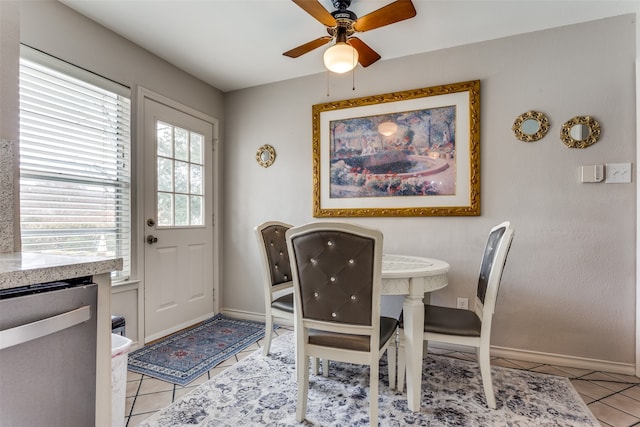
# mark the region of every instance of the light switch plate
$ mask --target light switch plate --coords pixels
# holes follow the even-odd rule
[[[631,183],[631,163],[612,163],[605,165],[605,183]]]

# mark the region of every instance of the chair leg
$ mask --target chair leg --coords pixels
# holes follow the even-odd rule
[[[370,369],[370,400],[369,398],[370,406],[370,426],[378,427],[378,410],[379,388],[379,383],[378,379],[379,371],[379,361],[376,356],[376,360],[371,362]]]
[[[266,314],[265,331],[265,335],[263,349],[263,355],[266,356],[269,354],[272,337],[273,331],[273,317],[270,312]]]
[[[402,336],[400,336],[398,341],[397,362],[397,390],[402,393],[404,390],[404,384],[406,372],[405,347],[404,340]]]
[[[488,407],[492,409],[496,409],[496,402],[492,382],[490,362],[490,355],[489,348],[479,347],[477,352],[478,356],[478,361],[480,368],[486,402]]]
[[[306,413],[307,401],[309,382],[309,366],[310,358],[303,354],[299,354],[297,357],[297,366],[302,368],[297,370],[298,384],[298,390],[296,412],[296,421],[301,422],[305,419]],[[300,353],[305,352],[302,348]],[[312,358],[316,360],[318,358]]]
[[[319,358],[311,358],[311,369],[314,375],[318,375],[320,371]],[[324,360],[323,358],[322,363],[323,376],[328,377],[329,364],[329,360],[328,359]]]
[[[396,343],[394,339],[387,348],[388,371],[389,385],[390,390],[396,388]]]
[[[320,375],[320,358],[316,357],[312,357],[311,360],[311,372],[315,375]],[[324,370],[324,360],[322,363],[322,367]],[[329,363],[328,360],[327,363]],[[323,374],[324,376],[324,371]]]

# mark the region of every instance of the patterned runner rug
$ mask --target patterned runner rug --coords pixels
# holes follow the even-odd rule
[[[265,323],[227,318],[220,313],[194,327],[171,335],[161,340],[130,353],[128,359],[128,370],[147,375],[182,386],[186,385],[220,363],[264,337]]]
[[[297,386],[295,378],[294,347],[293,334],[287,333],[272,341],[271,354],[266,358],[258,351],[229,368],[168,407],[138,425],[145,427],[207,426],[223,427],[228,426],[368,426],[369,396],[368,368],[331,361],[329,376],[311,375],[306,420],[302,424],[295,421]],[[408,410],[405,395],[388,388],[387,367],[381,366],[379,408],[379,426],[600,426],[567,378],[492,366],[494,386],[496,390],[497,410],[490,410],[485,406],[482,385],[477,364],[440,356],[428,355],[424,362],[421,411],[416,413]]]

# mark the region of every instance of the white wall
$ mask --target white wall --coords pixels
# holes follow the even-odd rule
[[[224,311],[248,315],[264,312],[258,254],[252,228],[262,221],[274,219],[296,224],[312,221],[311,106],[318,103],[476,79],[481,79],[481,217],[385,218],[360,218],[344,219],[382,229],[385,236],[385,251],[442,258],[451,264],[448,288],[433,295],[432,302],[455,307],[456,296],[473,297],[481,253],[490,226],[509,219],[515,224],[516,235],[504,275],[494,323],[492,345],[541,353],[612,362],[628,367],[634,364],[636,184],[583,184],[579,182],[579,166],[635,161],[634,63],[636,51],[635,16],[629,15],[387,61],[356,71],[356,91],[351,91],[351,76],[331,78],[330,97],[326,96],[326,74],[322,74],[228,93],[225,100],[225,249],[223,303]],[[562,123],[577,115],[591,115],[603,125],[600,142],[586,149],[569,149],[558,139]],[[551,128],[546,138],[526,144],[515,139],[510,127],[518,115],[529,110],[540,110],[550,117]],[[276,163],[266,170],[255,162],[256,149],[267,142],[277,150]]]

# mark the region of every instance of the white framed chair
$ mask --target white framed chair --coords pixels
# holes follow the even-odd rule
[[[496,409],[496,403],[491,375],[490,362],[490,344],[492,320],[502,275],[513,237],[514,229],[510,222],[504,222],[491,229],[484,251],[479,274],[474,309],[470,310],[436,306],[425,304],[424,331],[423,340],[475,347],[481,374],[487,406],[492,409]],[[398,365],[398,390],[402,391],[404,387],[405,366],[404,355],[404,336],[403,329],[399,329]]]
[[[262,266],[262,273],[264,281],[265,313],[265,339],[263,350],[265,356],[269,355],[273,332],[274,318],[279,318],[293,322],[293,315],[294,303],[292,291],[293,287],[289,257],[287,249],[285,233],[292,225],[277,221],[267,221],[255,227],[254,232],[257,238]]]
[[[265,340],[263,348],[263,355],[268,356],[273,334],[274,319],[279,318],[293,323],[294,304],[291,271],[285,233],[292,225],[278,221],[267,221],[253,228],[257,239],[261,260],[264,285],[265,307]],[[328,376],[328,360],[323,360],[323,375]],[[318,373],[318,359],[313,359],[314,373]]]
[[[387,351],[390,382],[395,370],[395,344],[398,320],[380,316],[380,303],[383,235],[380,231],[351,224],[332,222],[316,222],[289,229],[287,233],[287,243],[291,259],[295,304],[296,366],[298,385],[296,416],[299,423],[305,419],[309,384],[309,359],[314,357],[370,366],[370,425],[378,425],[379,358]]]

